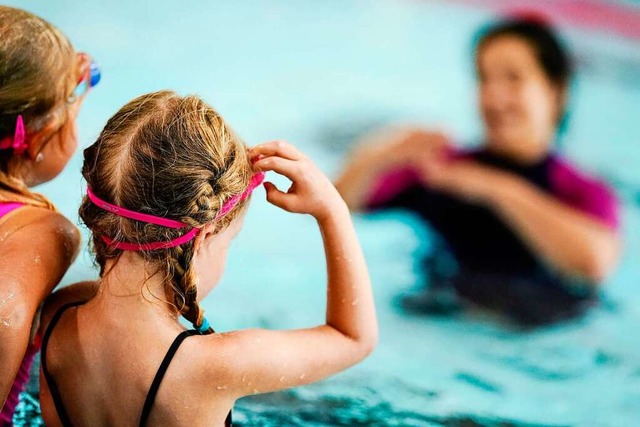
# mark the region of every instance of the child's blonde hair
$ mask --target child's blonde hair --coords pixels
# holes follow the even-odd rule
[[[75,52],[69,40],[55,27],[43,19],[25,11],[5,6],[0,6],[0,139],[14,135],[18,115],[22,115],[29,133],[38,131],[50,120],[66,121],[66,109],[57,108],[65,103],[73,88],[73,67],[75,59]],[[12,150],[0,150],[0,202],[12,201],[50,208],[54,207],[44,196],[31,192],[22,181],[16,177],[10,163],[13,154]],[[58,117],[61,110],[63,115]]]
[[[170,91],[162,91],[141,96],[128,103],[109,120],[96,142],[84,151],[83,175],[93,193],[102,199],[130,210],[172,219],[200,228],[213,221],[226,200],[243,192],[249,184],[252,174],[246,146],[229,127],[218,113],[196,96],[181,97]],[[86,196],[80,208],[80,217],[93,234],[92,243],[101,276],[109,273],[104,269],[109,260],[116,261],[123,251],[104,242],[102,235],[116,242],[146,243],[172,240],[185,233],[184,229],[174,229],[124,218],[96,206]],[[203,314],[197,300],[197,278],[192,264],[195,239],[176,247],[138,252],[144,259],[157,266],[156,272],[166,275],[165,295],[185,318],[198,327],[202,326]],[[240,203],[216,222],[216,231],[224,230],[240,213],[246,201]]]

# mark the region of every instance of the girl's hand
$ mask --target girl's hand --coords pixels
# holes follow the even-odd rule
[[[252,148],[249,153],[254,164],[254,168],[261,171],[273,171],[288,178],[293,182],[287,192],[280,191],[272,182],[263,183],[267,193],[267,201],[289,212],[310,214],[320,221],[326,219],[337,209],[346,209],[346,205],[336,189],[323,172],[319,170],[313,162],[292,145],[284,141],[272,141]]]

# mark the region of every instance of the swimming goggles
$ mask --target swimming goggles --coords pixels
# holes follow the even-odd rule
[[[67,101],[68,105],[74,103],[77,99],[81,99],[94,87],[101,81],[101,71],[96,62],[86,53],[77,53],[80,64],[81,72],[76,86],[72,94]]]
[[[181,236],[169,241],[165,242],[135,243],[115,241],[106,236],[100,236],[105,243],[118,249],[132,251],[146,251],[172,248],[183,244],[193,239],[199,233],[200,229],[179,221],[133,211],[122,207],[111,204],[97,197],[89,186],[87,189],[87,195],[93,204],[102,209],[118,216],[138,221],[157,225],[168,228],[177,229],[187,228],[191,229]],[[234,208],[237,204],[247,198],[255,188],[263,182],[265,176],[265,172],[260,172],[253,175],[247,188],[243,193],[235,195],[226,200],[214,220],[215,221],[221,218]]]

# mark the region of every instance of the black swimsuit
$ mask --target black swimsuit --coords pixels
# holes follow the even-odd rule
[[[46,355],[48,343],[54,328],[66,310],[72,307],[78,307],[84,303],[77,302],[64,305],[55,313],[46,330],[43,337],[41,355],[41,365],[43,374],[49,388],[56,409],[61,422],[64,427],[72,427],[73,425],[66,409],[63,403],[62,396],[54,380],[48,370]],[[186,338],[193,335],[202,335],[202,333],[196,330],[188,330],[182,332],[176,337],[165,356],[156,374],[146,397],[142,411],[139,425],[142,427],[146,425],[148,419],[159,388],[169,366],[179,347]],[[228,427],[232,426],[231,411],[225,421],[225,426]]]
[[[466,300],[501,312],[524,324],[537,325],[570,318],[580,314],[597,301],[597,294],[591,286],[576,282],[551,270],[512,227],[493,209],[425,186],[416,178],[409,178],[396,189],[393,185],[392,173],[383,176],[370,192],[367,208],[371,211],[395,208],[405,209],[416,213],[436,231],[440,238],[434,252],[424,263],[431,288],[452,289]],[[485,149],[462,154],[462,158],[473,160],[479,164],[512,174],[580,211],[590,214],[605,224],[615,225],[617,219],[606,212],[615,211],[616,201],[608,187],[581,177],[555,155],[550,154],[535,164],[524,166],[495,155]],[[433,268],[442,264],[445,268]]]

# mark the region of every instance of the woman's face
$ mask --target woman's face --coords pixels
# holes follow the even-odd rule
[[[564,102],[564,90],[550,80],[537,60],[534,49],[524,40],[516,36],[504,35],[488,41],[480,48],[477,57],[477,66],[479,90],[479,103],[489,148],[507,157],[524,162],[536,161],[547,153],[554,138],[561,107]]]

